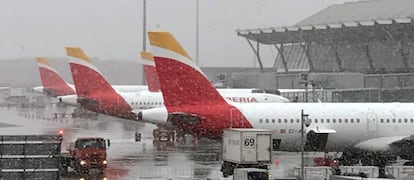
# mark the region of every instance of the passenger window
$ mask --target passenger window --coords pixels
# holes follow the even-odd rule
[[[324,123],[324,119],[320,119],[320,122],[323,123]]]
[[[397,121],[394,119],[392,119],[392,122],[395,123]]]
[[[300,121],[301,120],[297,119],[297,123],[300,123]]]
[[[313,120],[316,122],[314,123],[318,123],[318,119]]]
[[[288,120],[286,119],[284,119],[284,123],[288,123]]]
[[[336,119],[333,119],[332,122],[335,123],[336,123]]]
[[[388,122],[386,123],[390,123],[390,120],[389,119],[385,120]]]
[[[384,123],[384,119],[380,119],[380,122],[383,123]]]
[[[263,119],[258,120],[261,122],[259,123],[263,123]]]
[[[400,119],[398,119],[398,122],[401,123],[403,121]]]
[[[338,123],[342,123],[342,119],[340,119],[339,118]]]
[[[266,123],[269,123],[269,119],[266,119]]]
[[[414,120],[412,119],[410,119],[410,120],[412,124]]]
[[[292,119],[289,121],[292,123],[294,123],[294,120]]]
[[[275,123],[275,119],[272,119],[272,123]]]
[[[278,123],[282,123],[282,120],[280,119],[278,119]]]
[[[326,123],[330,123],[330,119],[326,119]]]
[[[350,119],[350,122],[353,123],[354,123],[354,119]]]
[[[356,122],[359,123],[360,123],[360,119],[357,119]]]
[[[348,119],[345,119],[344,122],[347,123],[348,123]]]
[[[404,119],[404,122],[407,123],[408,121],[408,119]]]

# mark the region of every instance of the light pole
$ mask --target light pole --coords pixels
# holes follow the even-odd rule
[[[300,79],[299,84],[304,84],[305,88],[304,102],[308,102],[308,73],[303,73],[301,74],[300,75]]]
[[[146,0],[143,0],[143,19],[142,28],[143,34],[142,34],[143,36],[142,39],[143,37],[142,42],[142,51],[144,51],[145,53],[146,49]]]
[[[302,108],[301,113],[301,147],[300,145],[301,149],[301,180],[304,180],[304,155],[305,137],[305,126],[309,128],[310,122],[308,118],[309,114],[304,114],[304,110]]]
[[[196,56],[195,63],[198,65],[200,65],[199,58],[199,0],[196,0]]]
[[[146,52],[146,46],[147,42],[146,37],[147,37],[146,26],[146,17],[147,19],[146,14],[147,14],[146,11],[147,7],[146,9],[146,0],[143,0],[142,5],[143,5],[142,10],[143,15],[142,24],[142,52]],[[143,85],[147,84],[146,82],[146,78],[144,74],[144,66],[140,66],[142,67],[142,83]]]

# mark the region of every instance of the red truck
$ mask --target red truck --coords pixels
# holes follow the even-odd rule
[[[84,137],[76,139],[75,142],[69,143],[69,147],[67,147],[68,153],[61,153],[61,171],[63,175],[68,173],[68,166],[75,170],[79,174],[88,174],[90,169],[97,169],[101,175],[107,167],[107,155],[106,150],[110,145],[110,141],[100,137]]]

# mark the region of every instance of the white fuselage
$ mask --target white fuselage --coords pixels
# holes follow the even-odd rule
[[[122,96],[132,109],[137,110],[147,109],[164,106],[163,97],[161,92],[150,92],[147,90],[127,92],[122,92],[117,89],[117,93]],[[286,103],[290,101],[282,96],[272,94],[262,93],[253,93],[249,92],[245,93],[239,93],[237,90],[235,93],[231,91],[226,89],[223,93],[219,89],[219,92],[226,100],[239,103]],[[68,96],[63,96],[57,97],[62,100],[62,102],[73,106],[77,106],[77,95],[66,95]]]
[[[121,92],[129,93],[130,92],[134,92],[147,91],[148,89],[148,87],[144,85],[112,85],[112,89],[113,87],[116,91]],[[68,84],[72,89],[76,92],[75,86],[72,84]]]
[[[112,85],[112,86],[116,91],[120,92],[124,92],[128,93],[129,92],[133,92],[148,91],[148,87],[143,85]],[[32,88],[34,92],[40,93],[44,93],[44,89],[46,89],[42,86],[37,86]],[[75,86],[72,84],[67,83],[68,86],[75,92],[76,92]]]
[[[414,103],[305,103],[269,104],[243,104],[233,103],[245,116],[250,122],[254,128],[258,128],[272,130],[276,139],[281,139],[281,145],[287,147],[295,146],[299,148],[301,137],[301,110],[308,114],[311,121],[311,125],[305,129],[305,132],[313,131],[317,133],[329,133],[327,147],[329,149],[335,149],[375,138],[392,136],[409,135],[413,134],[414,124]]]
[[[164,106],[164,102],[163,98],[162,93],[158,92],[153,92],[144,91],[137,93],[119,93],[128,103],[134,110],[145,109],[160,107]],[[264,93],[233,93],[230,91],[220,92],[220,89],[219,92],[226,100],[239,103],[286,103],[290,101],[285,98],[277,95]]]

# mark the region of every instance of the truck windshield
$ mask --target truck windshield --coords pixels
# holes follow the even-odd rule
[[[82,139],[77,141],[76,142],[75,147],[78,148],[103,148],[107,147],[105,145],[105,140],[103,139]]]

